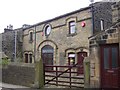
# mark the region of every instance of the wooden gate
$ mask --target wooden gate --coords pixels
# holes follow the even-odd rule
[[[57,66],[49,65],[45,65],[44,68],[48,68],[52,67],[53,69],[54,70],[44,69],[45,71],[44,70],[45,76],[45,85],[48,84],[50,85],[63,86],[71,88],[74,87],[79,88],[83,88],[84,86],[84,78],[83,74],[79,75],[78,76],[77,72],[78,74],[77,69],[81,67],[80,65],[77,64],[66,66]]]

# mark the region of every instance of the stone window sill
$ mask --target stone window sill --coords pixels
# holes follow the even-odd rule
[[[33,41],[34,40],[29,40],[29,43],[32,43]]]
[[[78,34],[76,33],[72,33],[74,34],[67,34],[67,37],[72,37]]]

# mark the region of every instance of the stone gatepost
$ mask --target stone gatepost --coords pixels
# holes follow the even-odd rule
[[[83,64],[84,62],[84,79],[85,83],[84,86],[85,88],[89,88],[90,86],[90,62],[88,57],[85,57],[84,60]]]
[[[91,53],[89,57],[91,58],[89,58],[90,62],[90,88],[100,88],[100,48],[97,44],[91,47]]]
[[[38,61],[36,61],[35,70],[35,79],[34,86],[32,87],[37,88],[43,88],[44,86],[44,68],[42,60],[41,59]]]

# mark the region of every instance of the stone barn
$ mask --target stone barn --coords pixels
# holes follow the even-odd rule
[[[96,2],[98,3],[94,3],[91,7],[91,5],[87,7],[68,13],[54,18],[49,20],[44,21],[33,25],[27,28],[23,29],[23,62],[28,63],[35,63],[41,60],[42,60],[44,64],[49,66],[49,68],[45,67],[46,70],[48,70],[52,71],[57,70],[57,66],[62,66],[60,67],[67,66],[73,66],[77,65],[80,66],[79,68],[75,69],[76,73],[77,73],[76,76],[82,75],[84,78],[84,70],[83,63],[84,57],[88,57],[90,56],[90,52],[89,41],[88,37],[95,35],[105,29],[109,28],[112,24],[112,14],[111,3],[110,3]],[[54,66],[55,67],[50,67],[50,66]],[[57,81],[56,79],[56,83],[58,84]],[[70,68],[66,70],[70,70]],[[105,13],[100,13],[103,12]],[[95,72],[98,73],[100,72]],[[57,77],[59,76],[58,74]],[[71,83],[71,78],[70,81]]]

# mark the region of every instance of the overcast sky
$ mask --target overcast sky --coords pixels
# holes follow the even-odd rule
[[[4,27],[5,28],[8,26],[6,25],[12,24],[14,29],[22,27],[23,24],[28,24],[32,25],[39,22],[56,17],[57,16],[64,15],[62,14],[68,13],[72,11],[77,10],[84,7],[89,6],[90,2],[90,0],[0,0],[0,33],[4,31]],[[101,1],[99,0],[94,0],[95,2],[97,1]]]

